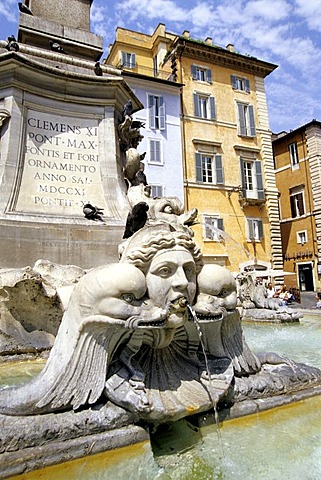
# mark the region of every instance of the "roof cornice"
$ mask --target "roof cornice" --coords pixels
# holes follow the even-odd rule
[[[268,75],[278,67],[278,65],[263,61],[253,57],[239,54],[214,45],[211,45],[180,37],[174,41],[172,49],[177,51],[178,55],[185,54],[183,55],[195,59],[209,62],[213,64],[219,65],[265,77]]]

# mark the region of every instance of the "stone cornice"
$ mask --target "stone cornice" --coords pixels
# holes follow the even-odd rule
[[[244,151],[254,153],[259,153],[261,150],[262,149],[256,146],[251,146],[239,144],[237,144],[233,146],[236,151]]]
[[[124,102],[131,98],[134,108],[142,109],[143,105],[134,94],[122,76],[114,75],[96,76],[92,70],[86,69],[81,69],[77,72],[67,70],[63,63],[60,68],[56,68],[41,61],[43,59],[36,59],[32,56],[23,54],[20,52],[7,52],[0,55],[0,65],[2,80],[1,88],[13,86],[39,94],[64,98],[71,97],[79,99],[86,98],[86,101],[98,105],[107,103],[113,103],[117,97],[119,101]]]
[[[254,57],[243,55],[229,51],[220,47],[207,45],[206,44],[187,39],[179,38],[173,45],[173,50],[176,50],[177,54],[186,56],[194,59],[201,60],[218,65],[244,72],[252,73],[252,74],[265,77],[276,69],[277,65],[260,60]]]

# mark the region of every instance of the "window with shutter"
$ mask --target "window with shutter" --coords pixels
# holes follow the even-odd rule
[[[247,231],[248,241],[259,241],[264,237],[264,233],[263,224],[262,220],[260,219],[247,218]]]
[[[206,240],[217,241],[221,241],[223,237],[222,232],[223,230],[224,232],[223,223],[223,219],[218,217],[219,216],[207,215],[203,215],[204,225],[204,237]]]
[[[215,98],[212,96],[193,93],[194,103],[194,115],[201,118],[214,120],[216,119],[216,115]]]
[[[198,182],[218,184],[223,184],[224,182],[223,166],[222,155],[205,155],[198,153],[195,154],[196,180]]]
[[[156,184],[151,184],[151,197],[154,198],[159,198],[164,197],[164,185]]]
[[[149,142],[150,148],[149,155],[149,159],[148,163],[161,164],[162,164],[161,149],[161,141],[157,139],[150,139]]]
[[[265,200],[265,195],[263,183],[262,166],[261,161],[258,160],[256,161],[249,160],[241,157],[241,161],[242,193],[244,198],[251,199]]]
[[[164,99],[162,96],[152,95],[148,95],[149,122],[149,128],[154,129],[165,130],[166,126],[165,105]]]
[[[135,68],[136,66],[136,54],[134,53],[123,52],[121,53],[122,57],[122,66],[126,68]]]
[[[254,109],[252,105],[237,102],[238,116],[238,134],[241,136],[245,136],[252,137],[256,136],[256,129],[255,122]]]
[[[236,90],[239,90],[244,91],[248,93],[250,92],[250,82],[247,78],[239,77],[235,75],[231,75],[231,80],[232,88]]]
[[[203,82],[212,83],[212,71],[209,69],[203,67],[199,67],[195,65],[192,65],[191,69],[192,75],[193,80],[195,80]]]

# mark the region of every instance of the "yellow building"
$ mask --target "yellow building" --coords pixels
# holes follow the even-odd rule
[[[252,269],[283,268],[280,228],[278,210],[278,193],[275,182],[272,148],[264,84],[264,78],[275,69],[275,65],[235,52],[232,45],[222,48],[214,45],[211,38],[201,41],[192,39],[186,30],[181,36],[166,33],[164,25],[160,24],[152,35],[117,28],[116,38],[106,62],[123,68],[124,72],[131,71],[131,75],[163,78],[181,83],[181,129],[185,209],[197,207],[199,224],[194,227],[196,241],[202,249],[206,262],[220,263],[233,271]]]
[[[313,119],[312,121],[288,133],[283,132],[275,136],[273,140],[273,149],[275,162],[276,180],[277,186],[280,192],[280,209],[281,231],[285,270],[293,272],[297,275],[287,278],[287,284],[296,283],[302,291],[313,291],[321,288],[321,123]]]

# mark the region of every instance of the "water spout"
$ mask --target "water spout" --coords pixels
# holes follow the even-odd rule
[[[217,409],[217,401],[213,395],[213,386],[210,368],[209,367],[208,357],[206,351],[203,339],[203,336],[201,328],[200,323],[195,312],[190,304],[187,304],[187,308],[189,315],[192,319],[195,324],[197,330],[201,345],[205,363],[206,371],[208,379],[208,392],[213,408],[217,434],[221,451],[222,456],[224,457],[223,443],[222,440],[220,428],[219,417]]]

